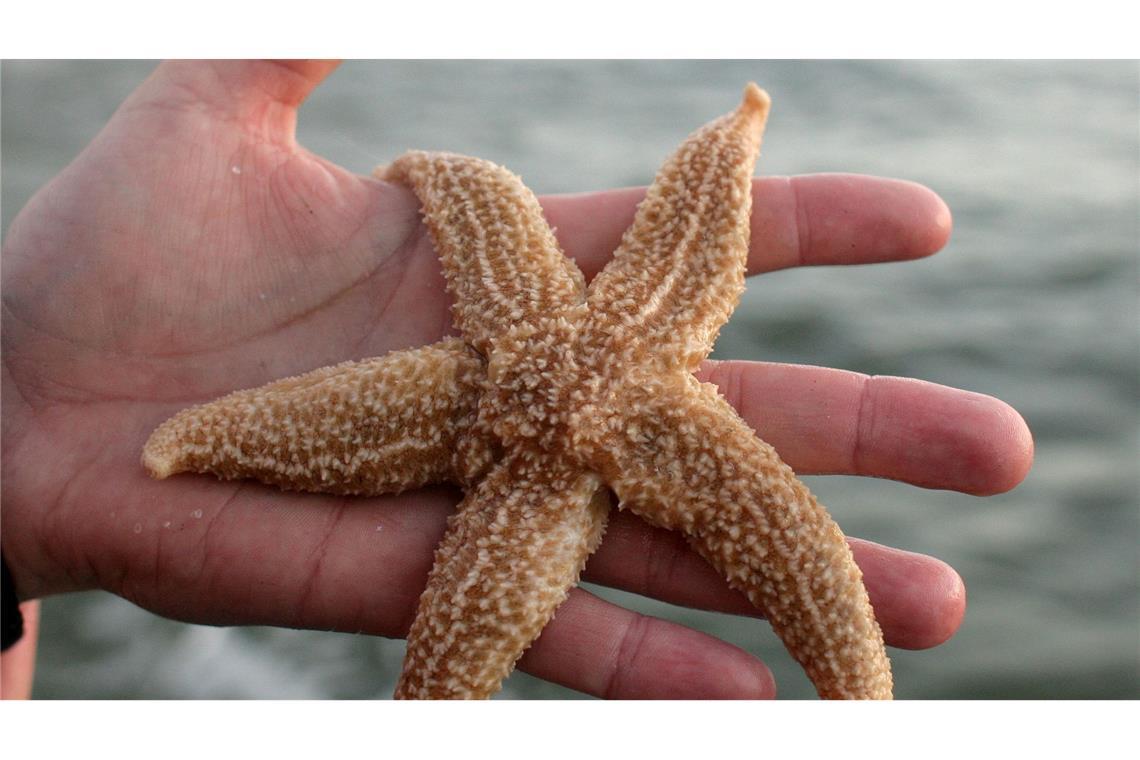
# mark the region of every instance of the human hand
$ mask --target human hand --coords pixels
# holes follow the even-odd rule
[[[4,247],[3,549],[23,597],[102,587],[164,615],[198,623],[280,625],[400,636],[406,631],[456,494],[443,488],[377,499],[303,495],[197,477],[151,482],[137,460],[152,427],[183,407],[315,367],[433,342],[450,329],[449,304],[435,254],[419,222],[418,203],[406,190],[340,169],[295,144],[296,107],[332,68],[328,63],[165,63],[130,97],[95,141],[27,206],[13,224]],[[993,399],[916,381],[750,362],[709,362],[703,372],[797,471],[858,473],[975,493],[1003,491],[1022,479],[1031,459],[1031,440],[1017,412]],[[764,664],[735,647],[677,625],[636,615],[577,589],[519,665],[544,678],[603,696],[767,697],[775,690]],[[915,258],[938,250],[949,234],[949,212],[931,192],[906,182],[832,175],[756,181],[750,273],[803,264],[858,263]],[[585,578],[696,607],[752,614],[752,608],[677,538],[618,513]],[[956,572],[936,560],[853,540],[853,547],[889,645],[931,647],[953,635],[964,611],[964,592]],[[644,190],[546,198],[543,206],[566,251],[590,277],[606,263]]]

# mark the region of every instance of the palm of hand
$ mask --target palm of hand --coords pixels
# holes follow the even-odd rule
[[[110,586],[150,607],[171,613],[165,588],[131,589],[114,568],[146,568],[155,541],[122,542],[122,532],[176,526],[177,519],[146,503],[150,486],[137,464],[139,444],[156,419],[189,403],[329,363],[437,340],[448,325],[448,304],[437,262],[426,240],[412,237],[419,227],[418,208],[411,194],[350,173],[303,150],[292,140],[289,107],[271,105],[259,114],[213,109],[187,82],[163,88],[155,98],[145,86],[124,105],[96,141],[19,215],[7,242],[5,275],[22,285],[6,295],[6,377],[30,413],[11,432],[47,448],[65,439],[74,450],[55,453],[75,462],[75,471],[50,510],[38,498],[39,523],[58,549],[77,537],[91,575],[49,580],[67,587]],[[162,499],[183,504],[178,514],[210,515],[235,492],[232,487],[204,495],[194,483],[176,483]],[[156,576],[170,569],[153,565]]]

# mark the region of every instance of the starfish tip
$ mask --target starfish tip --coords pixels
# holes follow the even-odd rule
[[[769,109],[771,100],[770,97],[766,91],[753,82],[749,82],[745,88],[743,96],[743,105],[750,110],[757,110],[764,116]]]
[[[144,448],[141,460],[143,466],[154,479],[161,480],[177,473],[175,458],[149,445]]]

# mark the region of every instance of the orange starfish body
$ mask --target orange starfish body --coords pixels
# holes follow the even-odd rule
[[[464,338],[321,370],[229,396],[178,414],[154,431],[143,452],[144,465],[158,478],[182,471],[211,472],[226,478],[252,477],[284,488],[348,494],[382,494],[449,480],[465,487],[465,497],[450,520],[411,628],[398,698],[485,698],[494,693],[567,595],[603,534],[613,491],[620,505],[653,524],[685,533],[694,548],[760,609],[824,698],[891,698],[892,680],[879,626],[843,534],[798,478],[715,391],[692,376],[740,299],[748,247],[752,173],[769,104],[767,93],[750,84],[738,109],[693,133],[662,167],[609,265],[589,284],[560,249],[535,197],[514,174],[486,161],[452,154],[411,151],[377,172],[380,179],[405,184],[418,195],[454,301],[454,320]]]

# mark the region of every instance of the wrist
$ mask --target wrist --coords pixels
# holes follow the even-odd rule
[[[63,564],[64,558],[75,556],[66,544],[79,530],[74,531],[54,542],[49,539],[51,515],[59,513],[59,491],[50,483],[25,483],[25,476],[35,469],[26,465],[27,458],[17,445],[5,446],[3,476],[2,542],[0,546],[8,574],[17,597],[21,602],[83,588],[76,575]]]
[[[0,552],[0,565],[2,565],[2,591],[0,595],[2,602],[0,609],[0,629],[2,633],[0,637],[0,651],[6,651],[22,638],[24,634],[24,620],[19,606],[19,602],[6,560]]]
[[[68,430],[68,418],[45,404],[39,406],[27,389],[34,386],[27,382],[18,382],[9,355],[3,359],[3,455],[0,465],[2,512],[2,552],[17,596],[22,601],[95,586],[93,568],[81,552],[76,551],[85,532],[84,520],[62,517],[71,510],[67,497],[71,493],[86,493],[75,472],[66,465],[75,459],[51,430]]]
[[[22,519],[20,514],[23,510],[10,501],[6,495],[4,501],[2,555],[17,599],[21,602],[38,599],[56,594],[93,588],[97,585],[94,581],[85,583],[59,561],[61,557],[72,556],[69,548],[60,544],[49,547],[45,541],[41,540],[42,532]]]

